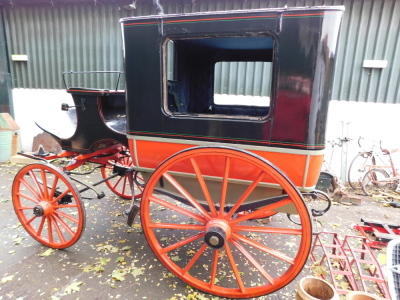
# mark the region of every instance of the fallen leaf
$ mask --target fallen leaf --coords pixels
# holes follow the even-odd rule
[[[112,278],[118,281],[124,281],[125,279],[125,275],[126,277],[127,271],[125,270],[119,269],[115,269],[117,270],[114,270],[112,274]]]
[[[38,255],[42,257],[50,256],[54,251],[55,250],[50,248],[48,249],[44,252],[40,254]]]
[[[144,274],[141,268],[137,268],[136,267],[132,268],[132,269],[130,273],[135,277],[135,278],[140,275],[143,275]]]
[[[70,285],[66,287],[65,292],[65,293],[69,294],[73,294],[72,293],[80,291],[80,287],[78,287],[84,283],[81,281],[76,281],[70,284]]]
[[[9,276],[3,277],[0,282],[2,284],[6,283],[7,282],[12,281],[12,280],[14,276],[15,275],[11,275]]]

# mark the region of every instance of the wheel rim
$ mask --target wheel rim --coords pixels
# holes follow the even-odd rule
[[[293,280],[302,269],[307,259],[311,244],[312,232],[310,217],[300,193],[280,171],[265,160],[248,152],[218,147],[199,147],[194,149],[183,151],[172,157],[159,166],[147,182],[141,204],[141,217],[143,230],[150,245],[155,254],[166,267],[179,278],[189,284],[205,292],[224,297],[249,298],[271,293],[285,286]],[[271,179],[288,193],[288,198],[261,208],[251,213],[242,215],[236,213],[251,195],[260,181],[264,182],[266,178]],[[288,228],[264,223],[265,213],[285,206],[290,205],[298,211],[301,221],[300,226],[287,221]],[[188,192],[189,186],[179,182],[175,172],[184,166],[192,168],[192,174],[196,174],[198,188],[204,196],[204,201],[200,202]],[[232,178],[238,169],[246,171],[249,181],[235,201],[231,210],[225,212],[223,208],[231,199]],[[209,191],[210,184],[203,180],[211,168],[214,172],[213,176],[221,177],[219,197],[214,203]],[[159,196],[157,184],[170,185],[192,205],[185,205],[165,195]],[[250,278],[246,278],[246,274],[252,274]]]
[[[385,171],[381,169],[372,169],[366,173],[362,181],[362,188],[363,190],[367,196],[371,196],[378,195],[384,192],[388,191],[389,187],[391,186],[391,182],[386,179],[389,178],[389,174]]]
[[[50,165],[32,164],[21,169],[16,176],[13,183],[12,194],[14,208],[18,218],[25,229],[31,236],[44,245],[52,248],[63,249],[71,246],[79,240],[85,228],[85,213],[84,208],[81,203],[81,198],[78,191],[69,178],[54,167]]]
[[[133,194],[135,199],[141,197],[143,189],[143,184],[144,182],[140,172],[135,171],[132,173],[128,173],[124,176],[118,176],[106,181],[108,188],[115,194],[125,199],[132,199],[132,190],[134,191]],[[103,179],[110,177],[113,173],[114,168],[113,165],[108,165],[101,168],[101,172]],[[132,160],[130,156],[123,156],[116,163],[124,167],[132,167],[133,165]]]

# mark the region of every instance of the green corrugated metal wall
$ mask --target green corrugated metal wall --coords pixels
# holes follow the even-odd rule
[[[9,54],[27,54],[29,58],[28,62],[10,62],[14,88],[63,89],[60,73],[64,71],[73,70],[77,71],[96,70],[122,70],[122,57],[119,19],[126,16],[155,14],[156,10],[148,0],[138,0],[136,10],[128,10],[116,3],[104,4],[58,4],[53,7],[49,4],[16,6],[3,8],[5,20]],[[340,5],[346,6],[338,52],[336,71],[331,99],[373,102],[400,103],[400,0],[309,0],[300,1],[234,0],[163,0],[164,13],[174,13],[256,8],[293,6]],[[219,92],[230,91],[248,91],[236,93],[262,95],[268,92],[259,92],[247,86],[248,82],[237,80],[229,80],[229,73],[223,73],[221,80],[222,84],[218,86]],[[106,76],[98,77],[79,76],[71,84],[104,88],[109,81]],[[384,69],[366,69],[361,66],[365,59],[388,60],[388,67]],[[249,64],[245,69],[255,77],[263,76],[257,66]]]

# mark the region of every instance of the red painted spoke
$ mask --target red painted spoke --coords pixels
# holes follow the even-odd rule
[[[288,263],[292,265],[294,265],[294,260],[283,253],[279,251],[270,248],[255,241],[236,233],[233,233],[233,237],[241,241],[250,245],[255,248],[256,248],[273,256]]]
[[[37,204],[40,202],[36,199],[32,198],[31,197],[26,195],[19,192],[17,192],[16,195],[22,197],[35,203]]]
[[[222,186],[220,199],[219,216],[221,218],[223,217],[224,213],[226,199],[228,182],[229,177],[230,165],[230,157],[228,156],[227,155],[225,165],[225,169],[224,176],[222,182]]]
[[[51,219],[57,234],[59,236],[60,240],[60,242],[64,244],[66,241],[64,236],[60,229],[58,224],[56,220],[51,216],[48,217]]]
[[[41,236],[41,235],[45,221],[47,217],[43,217],[41,220],[37,233],[37,236]]]
[[[65,213],[58,210],[57,213],[59,215],[77,224],[79,223],[79,220]]]
[[[53,201],[54,196],[57,186],[59,178],[56,176],[55,175],[51,190],[49,197],[50,195],[50,199],[53,199],[50,201]]]
[[[198,259],[207,247],[208,246],[204,243],[199,250],[194,256],[183,270],[182,269],[181,275],[182,275],[186,274]]]
[[[292,201],[287,199],[288,200],[282,200],[272,204],[268,205],[253,212],[232,220],[228,222],[231,224],[235,224],[251,219],[257,219],[261,217],[262,217],[265,212],[268,212],[281,207],[289,204],[293,202]]]
[[[195,159],[193,158],[190,159],[191,162],[195,172],[201,188],[208,204],[211,212],[212,217],[216,217],[217,216],[217,212],[213,201],[209,192],[208,188],[202,175],[199,167]]]
[[[236,280],[240,289],[242,293],[245,293],[246,289],[245,288],[242,280],[237,267],[236,264],[235,260],[233,256],[229,246],[227,242],[226,244],[225,242],[224,247],[233,271],[236,278]]]
[[[217,248],[214,252],[212,264],[211,274],[210,285],[211,289],[213,289],[215,285],[215,281],[217,273],[218,261],[219,251]]]
[[[39,195],[43,197],[44,197],[43,191],[39,184],[39,182],[37,178],[35,173],[31,170],[28,172],[31,177],[36,188],[40,193]]]
[[[23,210],[34,209],[33,205],[32,207],[26,207],[22,206],[17,208],[19,210]]]
[[[51,201],[51,204],[53,204],[57,202],[62,198],[68,194],[69,192],[70,194],[70,190],[68,189],[66,190],[58,196],[58,197]]]
[[[126,184],[127,177],[125,175],[123,178],[122,193],[123,194],[125,194]]]
[[[160,252],[161,253],[166,253],[171,251],[177,248],[192,242],[198,239],[203,237],[206,234],[203,232],[201,233],[199,233],[188,238],[180,241],[169,246],[161,249]]]
[[[42,169],[40,170],[43,184],[43,195],[45,199],[49,199],[48,196],[47,178],[47,177],[44,169]]]
[[[261,227],[255,226],[256,227],[250,226],[243,226],[237,225],[232,228],[236,232],[240,231],[253,232],[268,233],[283,234],[298,235],[302,235],[302,229],[282,228],[265,227]]]
[[[165,177],[169,183],[178,191],[188,200],[190,204],[203,214],[203,215],[207,220],[211,219],[211,217],[207,211],[200,205],[198,201],[197,201],[180,185],[171,175],[166,172],[163,175],[164,179]]]
[[[149,228],[155,228],[174,229],[193,230],[205,231],[205,226],[203,225],[196,225],[186,224],[168,223],[153,223],[148,225]]]
[[[53,216],[54,216],[54,217],[64,228],[69,234],[72,238],[75,234],[75,233],[70,227],[67,223],[58,216],[57,212],[55,212]]]
[[[62,208],[68,208],[66,207],[71,208],[76,208],[79,206],[75,204],[76,205],[72,204],[66,204],[64,205],[53,205],[53,208],[57,209]]]
[[[21,181],[28,189],[39,201],[40,197],[40,196],[33,188],[25,179],[21,179]]]
[[[264,277],[269,283],[273,285],[275,281],[275,279],[261,266],[258,262],[239,242],[234,239],[231,240],[231,241],[236,247],[247,259]]]
[[[47,219],[48,229],[48,234],[49,242],[52,243],[54,242],[53,237],[52,225],[52,221],[50,217],[45,218]]]
[[[199,221],[204,224],[206,221],[203,217],[199,215],[189,211],[183,208],[177,206],[166,201],[150,195],[149,200],[165,207],[171,209],[189,217],[193,218]]]
[[[31,219],[30,219],[24,224],[28,225],[34,220],[38,217],[34,215]]]
[[[238,200],[229,212],[226,217],[228,219],[232,217],[232,216],[236,211],[242,204],[257,186],[260,182],[263,177],[264,177],[265,173],[262,171],[260,171],[260,172],[256,178],[256,179],[246,190]]]
[[[117,189],[116,188],[122,179],[122,176],[120,177],[119,178],[115,184],[114,183],[113,189]]]

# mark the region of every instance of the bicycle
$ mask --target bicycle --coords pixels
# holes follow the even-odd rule
[[[382,163],[385,166],[384,160],[379,153],[375,151],[375,143],[373,143],[370,150],[360,152],[354,157],[349,166],[347,176],[347,181],[350,187],[356,190],[361,189],[362,185],[361,183],[364,176],[367,171],[371,169],[372,166],[376,166],[378,161]],[[358,140],[358,144],[360,148],[362,148],[361,144],[362,136]],[[382,147],[380,147],[382,153]]]
[[[400,192],[400,174],[396,168],[392,159],[391,154],[398,152],[398,149],[394,149],[390,150],[381,148],[383,155],[388,155],[388,160],[390,165],[386,166],[387,165],[382,166],[374,165],[370,166],[370,168],[364,175],[361,183],[362,189],[367,196],[384,195],[390,190]],[[385,169],[389,169],[390,173],[385,170]]]

